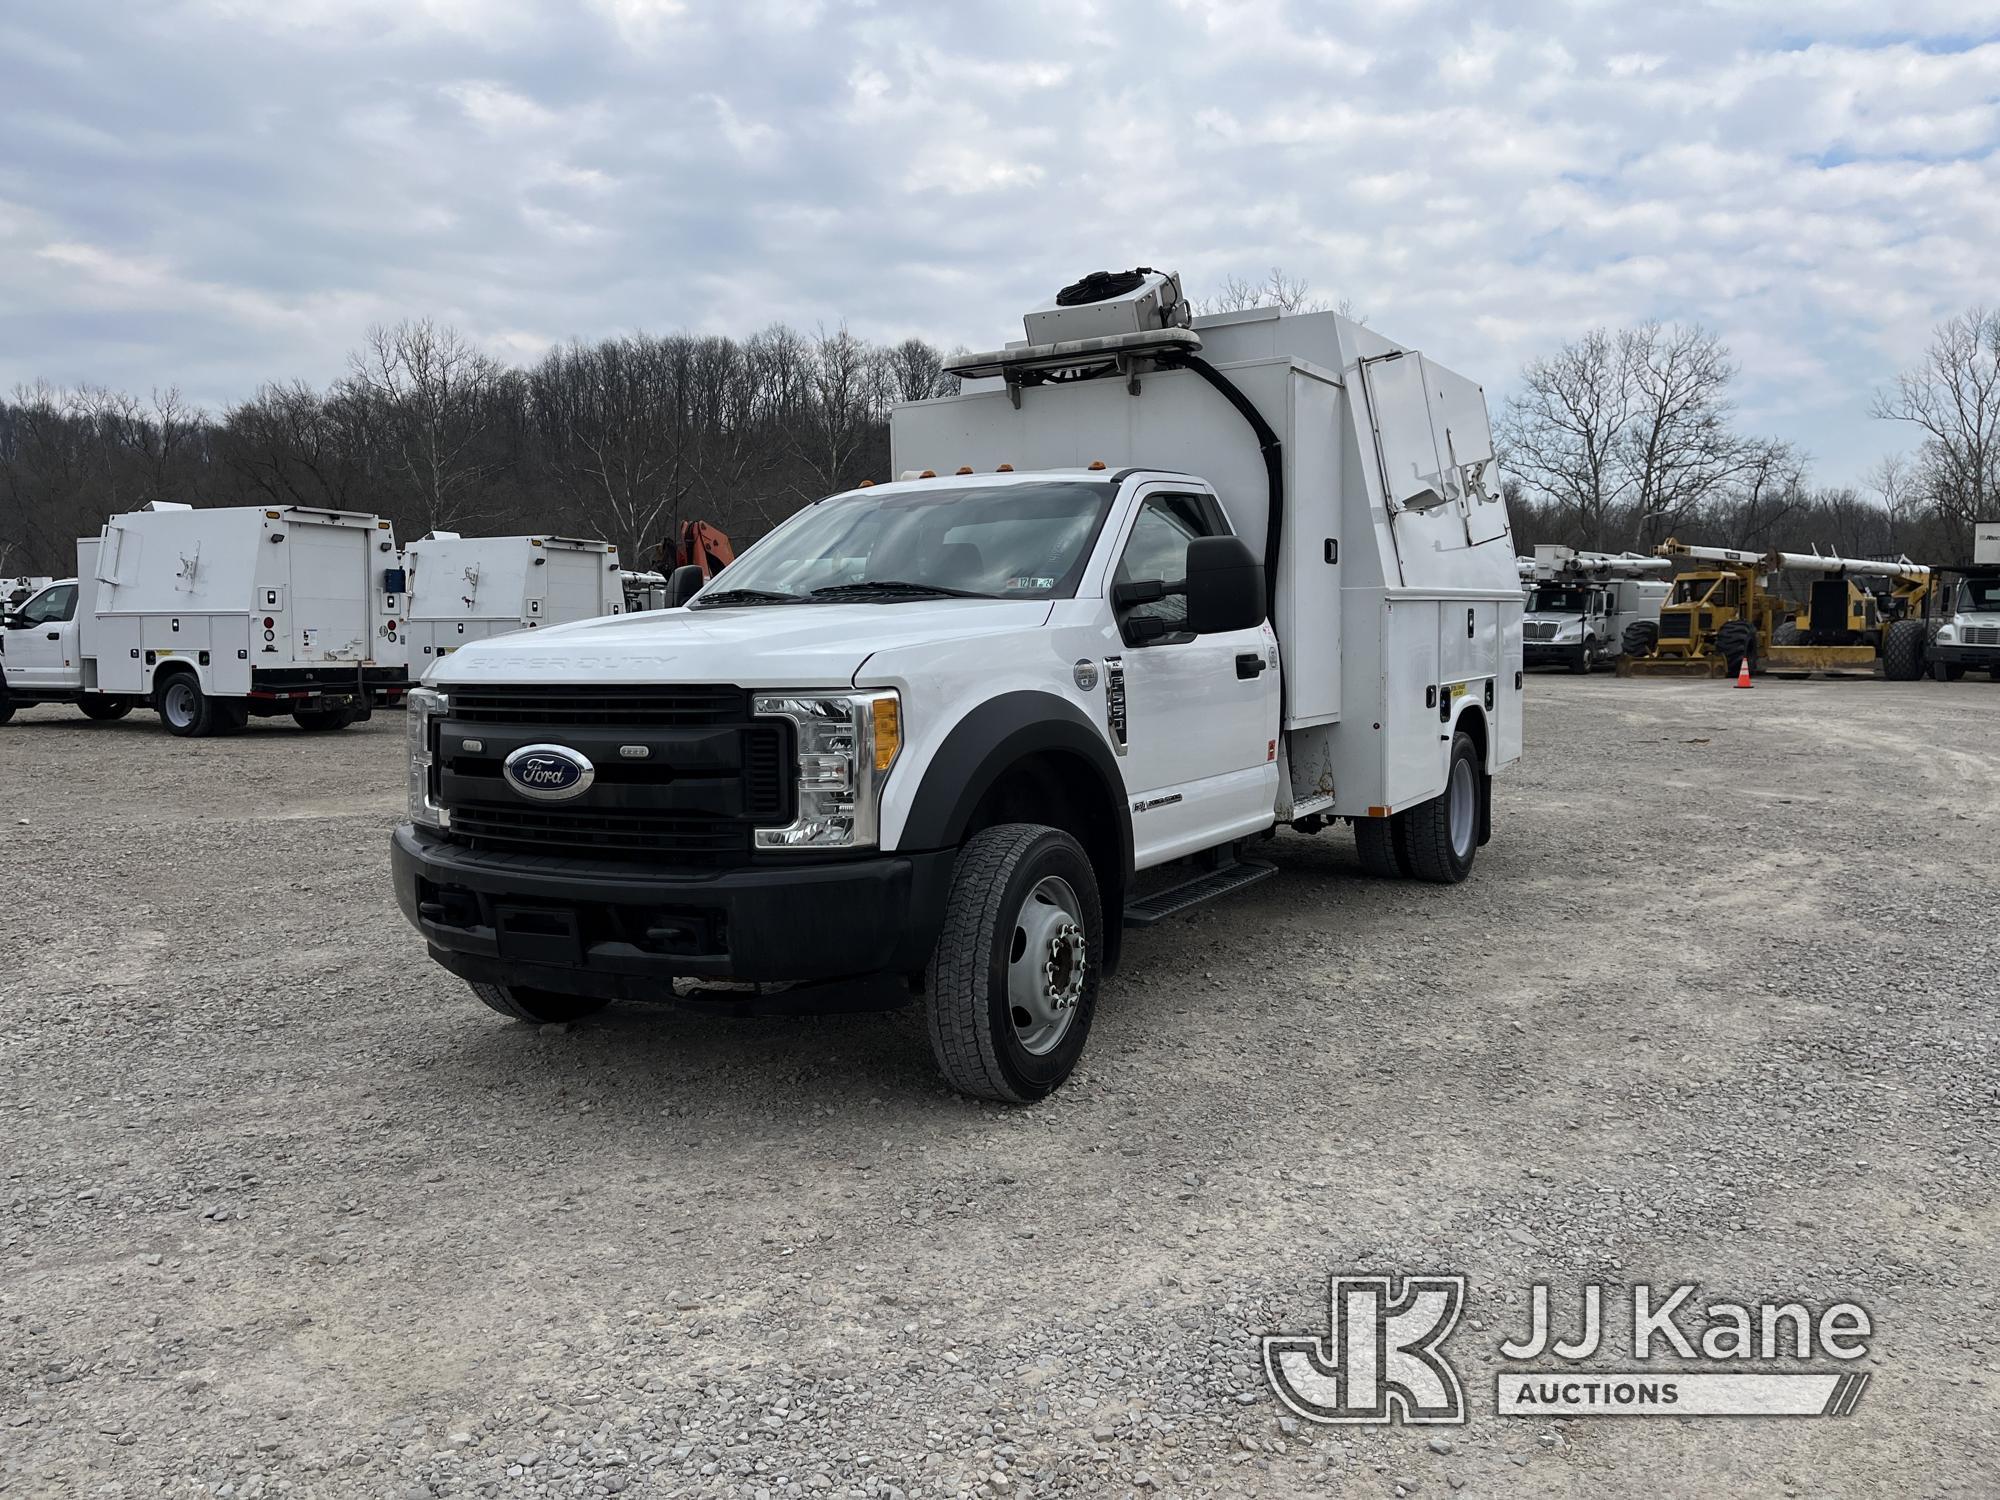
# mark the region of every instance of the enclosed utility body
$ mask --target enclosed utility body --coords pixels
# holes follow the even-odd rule
[[[626,601],[616,546],[607,542],[546,535],[465,538],[454,533],[436,533],[408,544],[403,555],[408,590],[407,621],[404,632],[412,673],[420,677],[433,662],[473,641],[491,636],[623,613]]]
[[[66,606],[51,612],[30,600],[21,613],[44,616],[30,630],[8,629],[5,648],[6,691],[10,702],[76,702],[94,717],[113,718],[135,706],[155,707],[170,732],[192,736],[240,726],[249,716],[293,715],[304,728],[337,728],[368,715],[373,705],[399,700],[408,683],[396,638],[402,587],[391,524],[372,515],[297,507],[197,508],[159,505],[110,519],[98,537],[78,541],[78,570]]]
[[[1044,1096],[1074,1067],[1123,933],[1276,873],[1254,845],[1283,826],[1311,834],[1351,819],[1365,872],[1449,883],[1465,879],[1492,827],[1491,779],[1521,754],[1521,591],[1482,392],[1477,385],[1337,314],[1240,313],[1191,323],[1176,277],[1138,271],[1087,277],[1026,318],[1027,341],[960,361],[961,394],[897,409],[891,420],[896,478],[825,497],[771,531],[681,606],[474,643],[433,665],[410,704],[410,818],[391,839],[395,894],[432,953],[498,1012],[532,1021],[577,1017],[615,999],[669,1000],[678,981],[785,982],[787,1006],[848,1003],[844,982],[875,976],[924,1004],[940,1069],[966,1093],[1017,1101]]]

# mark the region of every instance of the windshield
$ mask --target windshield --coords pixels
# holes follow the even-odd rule
[[[1533,611],[1547,613],[1585,613],[1589,605],[1589,590],[1571,586],[1546,586],[1537,587],[1530,607]]]
[[[697,607],[789,602],[821,596],[878,603],[935,594],[1016,599],[1071,597],[1116,488],[1109,482],[1053,481],[970,487],[943,486],[883,493],[863,491],[818,502],[790,520],[716,577],[693,604]]]
[[[1688,575],[1675,580],[1672,603],[1694,603],[1704,598],[1718,580],[1715,576]]]
[[[1992,577],[1968,577],[1963,580],[1957,607],[1960,611],[1969,613],[1990,612],[2000,612],[2000,574]]]

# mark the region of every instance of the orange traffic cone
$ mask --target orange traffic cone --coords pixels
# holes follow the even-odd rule
[[[1735,684],[1735,688],[1744,689],[1752,687],[1750,664],[1749,656],[1745,654],[1740,660],[1739,670]]]

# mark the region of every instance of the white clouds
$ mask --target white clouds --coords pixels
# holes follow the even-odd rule
[[[1864,421],[1868,390],[1922,342],[1930,320],[1991,293],[2000,233],[2000,45],[1953,41],[1991,30],[1990,5],[1905,0],[1888,40],[1876,4],[1715,0],[1700,9],[1528,0],[1499,14],[1455,0],[1331,12],[1284,0],[1025,0],[1008,7],[580,0],[563,7],[509,0],[187,0],[170,20],[116,24],[55,0],[31,0],[0,29],[0,131],[20,145],[0,168],[0,249],[21,272],[0,285],[0,387],[39,374],[144,387],[176,381],[221,399],[276,375],[326,379],[369,320],[430,312],[515,355],[540,339],[648,326],[750,330],[774,318],[985,345],[1007,336],[1020,310],[1081,270],[1121,263],[1178,264],[1197,285],[1279,264],[1501,390],[1523,357],[1591,324],[1657,316],[1708,322],[1738,349],[1748,410],[1819,453],[1826,478],[1853,473],[1900,436]]]

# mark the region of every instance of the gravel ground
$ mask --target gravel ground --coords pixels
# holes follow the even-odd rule
[[[273,723],[218,741],[169,741],[147,713],[110,726],[39,708],[1,731],[10,893],[1,908],[0,1493],[27,1495],[1359,1495],[1981,1495],[1998,1493],[1994,1008],[2000,993],[2000,685],[1860,682],[1657,683],[1536,677],[1527,761],[1501,786],[1497,833],[1468,885],[1445,889],[1363,879],[1345,831],[1275,843],[1286,876],[1134,939],[1074,1082],[1031,1110],[966,1103],[938,1083],[915,1015],[726,1021],[622,1007],[570,1028],[503,1023],[430,962],[393,907],[384,846],[401,798],[401,717],[318,738]],[[1821,1420],[1514,1419],[1493,1415],[1497,1351],[1539,1279],[1570,1309],[1579,1283],[1695,1282],[1720,1295],[1860,1301],[1874,1316],[1870,1390],[1851,1417]],[[1465,1378],[1473,1419],[1455,1430],[1302,1427],[1282,1412],[1257,1370],[1260,1332],[1324,1332],[1329,1270],[1463,1271],[1468,1314],[1445,1349]]]

